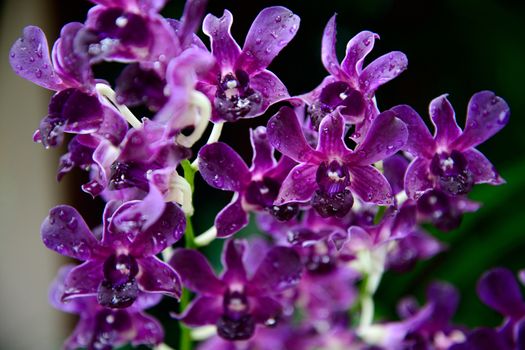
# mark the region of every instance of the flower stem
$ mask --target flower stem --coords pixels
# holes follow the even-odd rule
[[[194,236],[194,232],[191,217],[191,215],[187,215],[186,218],[185,243],[185,247],[189,249],[195,249],[196,247]],[[194,182],[196,170],[188,160],[182,160],[181,165],[184,171],[184,177],[190,186],[192,195],[194,191]],[[192,350],[192,341],[189,328],[180,323],[180,350]],[[190,291],[183,287],[180,303],[180,313],[182,313],[187,307],[191,299]]]

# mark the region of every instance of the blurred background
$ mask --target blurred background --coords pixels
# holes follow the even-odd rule
[[[455,320],[468,326],[495,325],[501,321],[496,314],[480,303],[475,293],[475,285],[482,272],[493,266],[506,266],[515,271],[525,267],[525,227],[523,223],[525,188],[525,87],[525,2],[517,0],[449,0],[431,1],[409,0],[338,0],[314,1],[210,0],[209,11],[220,17],[225,7],[234,13],[233,35],[241,44],[252,21],[262,8],[272,5],[285,5],[301,17],[301,26],[295,38],[269,66],[287,85],[292,95],[306,92],[314,88],[326,74],[320,60],[320,45],[323,28],[333,13],[338,12],[338,57],[343,58],[346,43],[354,34],[366,28],[382,36],[369,57],[374,58],[393,50],[403,51],[409,57],[409,68],[400,77],[380,88],[377,97],[381,110],[400,104],[410,104],[425,118],[430,100],[446,92],[456,111],[459,124],[463,125],[467,103],[473,93],[487,88],[508,101],[512,111],[509,126],[479,148],[493,163],[508,182],[502,187],[477,186],[470,197],[484,203],[481,211],[466,216],[459,229],[449,233],[432,232],[450,246],[448,250],[430,261],[419,263],[411,273],[401,275],[390,273],[386,275],[378,292],[378,316],[386,318],[395,318],[395,304],[402,296],[415,295],[422,299],[427,282],[436,279],[451,281],[461,291],[462,301]],[[51,207],[60,203],[75,205],[92,226],[97,224],[102,202],[92,200],[78,188],[85,180],[85,175],[74,171],[59,185],[54,179],[58,158],[65,150],[46,150],[31,141],[31,135],[46,112],[50,93],[16,76],[8,65],[8,50],[26,25],[38,25],[44,29],[51,47],[64,23],[84,20],[91,3],[85,0],[0,0],[0,337],[0,350],[57,350],[76,322],[47,305],[47,288],[59,266],[66,262],[40,244],[39,225]],[[200,232],[212,226],[215,215],[230,199],[228,194],[211,189],[198,181],[195,203],[200,210],[195,217],[196,232]],[[262,118],[238,122],[225,128],[223,140],[231,144],[248,160],[251,156],[247,128],[265,124],[275,109]],[[179,19],[184,2],[170,0],[162,14]],[[169,327],[176,325],[168,319],[166,309],[176,307],[173,301],[165,301],[155,310]],[[219,241],[207,250],[216,262]]]

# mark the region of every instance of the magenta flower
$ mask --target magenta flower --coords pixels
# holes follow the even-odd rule
[[[334,15],[326,25],[323,36],[321,57],[324,66],[331,75],[324,79],[321,85],[310,93],[303,96],[309,105],[308,112],[316,129],[323,117],[334,111],[337,107],[341,107],[341,113],[345,120],[353,124],[358,124],[357,129],[353,136],[356,140],[364,137],[370,121],[379,113],[374,100],[374,94],[378,87],[395,78],[407,68],[407,58],[402,52],[394,51],[377,58],[363,69],[363,64],[366,57],[373,48],[375,39],[380,38],[377,34],[367,31],[360,32],[349,41],[346,48],[346,55],[340,64],[336,54],[336,16]]]
[[[124,308],[133,304],[140,292],[161,293],[175,297],[180,297],[181,287],[178,275],[170,266],[158,259],[155,255],[174,243],[183,235],[185,227],[185,217],[181,210],[173,203],[164,203],[159,193],[151,190],[149,195],[142,201],[127,202],[119,206],[117,202],[109,202],[104,212],[102,234],[100,238],[90,231],[82,217],[74,208],[64,205],[53,208],[41,227],[42,239],[46,247],[63,255],[85,262],[71,270],[66,278],[63,299],[67,300],[82,296],[96,296],[99,303],[103,306],[114,308]]]
[[[55,308],[68,313],[78,314],[80,319],[72,334],[65,342],[63,348],[65,350],[74,350],[81,347],[90,350],[109,350],[130,343],[136,346],[140,344],[149,345],[156,345],[162,342],[164,335],[163,328],[156,319],[146,314],[143,310],[158,304],[161,298],[158,294],[140,294],[133,306],[126,309],[108,309],[99,305],[95,297],[89,297],[77,298],[66,302],[61,299],[66,289],[65,282],[68,275],[74,268],[73,264],[60,268],[57,277],[51,286],[49,296],[50,302]]]
[[[248,273],[249,268],[244,261],[246,247],[244,242],[231,240],[226,243],[223,253],[222,260],[225,270],[219,279],[215,276],[205,257],[195,250],[179,249],[175,251],[170,263],[180,274],[185,286],[199,295],[192,302],[179,318],[189,326],[216,325],[219,336],[229,340],[243,340],[251,338],[255,331],[256,324],[274,325],[280,317],[282,312],[282,307],[278,299],[278,294],[295,285],[299,281],[301,270],[301,265],[298,255],[291,248],[281,247],[275,247],[269,250],[252,275]]]
[[[474,184],[487,183],[494,185],[498,185],[504,182],[487,158],[475,148],[502,129],[508,123],[510,112],[509,107],[505,101],[490,91],[482,91],[473,95],[468,105],[466,123],[463,131],[457,126],[453,109],[445,95],[436,98],[430,104],[429,112],[436,130],[433,138],[419,115],[410,107],[406,105],[397,106],[391,109],[395,115],[406,123],[409,131],[409,137],[405,149],[416,157],[411,163],[407,170],[405,177],[405,190],[410,198],[417,198],[429,189],[434,188],[444,192],[449,195],[460,195],[468,193]]]
[[[277,150],[299,163],[284,180],[275,204],[279,205],[291,202],[307,202],[311,200],[311,204],[323,217],[334,216],[343,217],[353,205],[353,195],[359,196],[363,201],[383,205],[392,205],[393,197],[391,187],[385,178],[372,164],[392,155],[402,148],[406,141],[408,133],[405,124],[388,111],[377,116],[363,141],[352,152],[344,143],[345,129],[344,121],[338,110],[325,117],[320,125],[319,140],[315,150],[307,143],[296,115],[290,107],[282,107],[278,113],[268,121],[268,130],[269,140]]]
[[[298,212],[298,206],[294,203],[281,206],[274,206],[281,183],[295,163],[287,157],[282,157],[278,163],[273,157],[274,148],[269,144],[265,128],[261,126],[250,132],[253,151],[252,168],[248,167],[239,155],[229,146],[224,143],[218,142],[204,146],[199,153],[199,170],[205,181],[211,186],[223,190],[236,192],[231,202],[216,217],[215,223],[218,237],[227,237],[237,232],[248,224],[248,213],[254,211],[267,210],[279,219],[285,221],[290,219]]]
[[[240,118],[249,118],[258,116],[264,113],[271,104],[289,97],[286,87],[274,74],[266,69],[271,62],[277,55],[292,39],[298,30],[300,19],[289,10],[283,7],[276,6],[263,9],[254,21],[248,33],[242,51],[231,35],[230,30],[233,20],[231,12],[225,10],[221,19],[210,14],[204,19],[203,32],[211,38],[212,53],[218,62],[213,73],[208,78],[201,81],[201,89],[209,98],[214,108],[212,118],[213,122],[226,121],[235,121]]]

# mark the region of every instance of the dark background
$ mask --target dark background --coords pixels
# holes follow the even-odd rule
[[[423,301],[424,290],[429,281],[436,279],[451,281],[460,291],[462,300],[455,321],[469,326],[496,325],[502,319],[478,301],[475,291],[476,282],[485,269],[495,266],[507,266],[515,272],[525,267],[525,238],[523,197],[525,193],[525,162],[524,153],[525,103],[523,83],[525,79],[525,1],[466,0],[425,1],[363,0],[359,1],[339,0],[311,1],[211,0],[207,11],[219,16],[225,7],[234,14],[233,35],[241,46],[250,24],[262,8],[273,5],[286,6],[301,17],[301,25],[295,38],[268,67],[282,79],[292,95],[307,92],[316,87],[327,73],[320,60],[320,44],[324,26],[333,13],[337,12],[338,52],[342,60],[347,40],[365,28],[381,35],[367,61],[393,50],[403,51],[409,58],[408,70],[396,79],[380,88],[376,96],[380,109],[387,109],[398,104],[410,104],[426,119],[429,100],[446,92],[457,113],[458,123],[463,126],[467,103],[474,92],[487,89],[504,98],[511,107],[511,120],[506,128],[479,148],[493,163],[508,183],[502,187],[477,186],[470,198],[483,202],[484,206],[479,212],[467,215],[459,229],[449,233],[432,232],[448,243],[450,249],[432,260],[418,264],[411,273],[401,275],[390,273],[386,275],[377,294],[378,317],[395,318],[395,304],[403,296],[415,294]],[[196,232],[202,232],[213,224],[214,215],[229,201],[230,194],[212,190],[198,179],[195,203],[198,209],[195,218]],[[251,157],[247,128],[265,124],[273,109],[263,117],[226,126],[221,140],[230,144],[249,161]],[[55,5],[58,21],[56,30],[69,21],[83,21],[91,3],[86,1],[60,0]],[[85,180],[78,172],[78,179],[69,182],[71,201],[95,224],[100,212],[100,202],[92,202],[77,186]],[[170,1],[162,14],[168,17],[180,18],[183,1]],[[175,307],[175,303],[167,301],[161,307]],[[216,262],[216,247],[210,250]],[[166,310],[154,312],[165,315]]]

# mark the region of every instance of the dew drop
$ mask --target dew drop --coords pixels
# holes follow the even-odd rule
[[[280,17],[279,15],[275,17],[275,22],[277,23],[281,22],[282,19],[281,16]]]
[[[275,39],[279,38],[278,37],[278,35],[273,31],[269,33],[271,34],[270,35]]]
[[[36,69],[35,71],[35,75],[37,78],[41,78],[43,73],[42,73],[41,69]]]
[[[35,62],[35,59],[32,55],[31,57],[30,55],[29,60],[31,63]]]
[[[271,47],[267,47],[265,50],[265,52],[269,54],[271,51]]]
[[[297,31],[297,24],[296,26],[295,24],[291,26],[289,30],[290,33],[293,34]]]
[[[16,55],[15,52],[11,52],[10,55],[11,58],[15,58]]]
[[[262,43],[262,39],[261,38],[257,38],[255,42],[256,42],[257,45],[260,45]]]
[[[366,38],[367,39],[363,40],[363,43],[365,46],[369,46],[371,42],[370,39]]]

